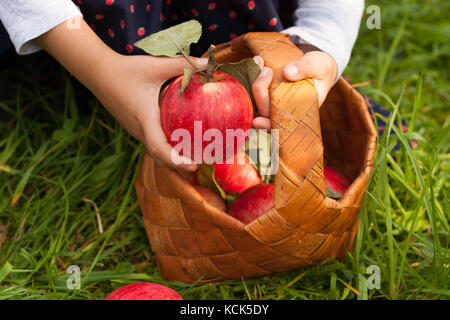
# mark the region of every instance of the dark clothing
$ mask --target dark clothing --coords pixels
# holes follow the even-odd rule
[[[252,31],[282,31],[284,27],[293,24],[290,20],[296,7],[296,1],[260,0],[256,1],[240,0],[228,0],[216,1],[194,0],[187,1],[173,0],[131,0],[127,1],[121,0],[75,0],[74,2],[80,7],[85,19],[103,41],[116,51],[123,54],[140,52],[138,48],[132,46],[135,42],[153,33],[188,20],[195,19],[199,21],[203,27],[203,34],[198,44],[192,47],[192,55],[199,55],[205,51],[210,44],[216,44],[228,41],[239,35]]]

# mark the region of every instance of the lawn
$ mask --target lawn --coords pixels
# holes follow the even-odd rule
[[[341,261],[245,281],[227,281],[217,285],[205,284],[189,285],[165,281],[160,276],[146,236],[133,184],[144,147],[126,133],[90,94],[54,62],[41,53],[19,59],[10,53],[12,59],[7,62],[0,56],[0,299],[102,299],[115,288],[132,282],[146,281],[163,283],[175,289],[186,299],[450,299],[449,198],[450,155],[450,98],[448,73],[450,65],[450,2],[442,0],[404,1],[366,1],[366,5],[377,4],[381,10],[381,30],[369,30],[363,17],[359,37],[345,75],[355,84],[367,83],[359,87],[364,95],[369,95],[393,112],[387,122],[392,130],[380,137],[372,176],[360,213],[360,222],[354,250]],[[68,265],[78,265],[82,271],[81,290],[69,290],[66,285]],[[365,272],[370,264],[380,267],[380,288],[368,289],[366,280],[370,275]],[[410,127],[405,133],[395,125],[403,118]],[[401,146],[398,151],[391,150],[398,142]],[[417,141],[416,149],[408,142]]]

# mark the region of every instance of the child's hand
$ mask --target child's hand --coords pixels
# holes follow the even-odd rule
[[[270,110],[270,102],[269,87],[272,81],[273,77],[273,72],[271,68],[264,66],[264,62],[263,58],[259,56],[254,56],[254,60],[261,70],[260,74],[258,76],[252,86],[252,91],[254,96],[258,111],[260,116],[253,119],[253,127],[260,129],[271,129]]]
[[[318,94],[319,106],[321,106],[325,99],[329,91],[334,84],[337,74],[337,65],[334,59],[327,53],[320,51],[308,51],[303,56],[298,59],[293,61],[284,67],[283,74],[287,80],[294,81],[302,80],[308,78],[312,78],[316,85],[316,89]]]
[[[162,165],[185,171],[194,171],[198,168],[191,160],[180,156],[176,152],[172,152],[173,148],[168,142],[161,126],[159,101],[159,93],[164,82],[183,73],[183,68],[192,68],[184,58],[175,59],[146,56],[119,56],[109,79],[101,79],[104,83],[95,95],[125,129],[144,144],[154,159]],[[207,59],[199,59],[191,58],[199,66],[203,66],[207,63]],[[184,159],[175,161],[178,165],[173,162],[173,157],[179,157]]]
[[[334,83],[337,75],[337,65],[333,58],[328,54],[321,51],[310,51],[298,59],[291,62],[284,67],[283,74],[286,79],[292,81],[296,81],[311,78],[314,80],[318,94],[319,107],[321,106]],[[271,125],[270,118],[270,104],[269,87],[272,81],[273,75],[272,69],[268,67],[264,67],[264,62],[261,56],[255,56],[254,59],[262,71],[255,81],[252,88],[260,117],[256,117],[253,121],[254,128],[270,129]],[[306,48],[301,48],[306,52]]]

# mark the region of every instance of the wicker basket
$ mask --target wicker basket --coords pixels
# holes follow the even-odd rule
[[[288,35],[277,33],[249,33],[217,47],[216,57],[219,62],[239,60],[256,55],[262,56],[266,64],[274,69],[274,80],[271,86],[271,118],[273,128],[279,129],[280,151],[279,169],[275,177],[274,207],[254,221],[246,225],[205,202],[188,181],[171,169],[160,167],[146,152],[135,186],[152,250],[155,254],[160,272],[165,279],[190,283],[254,277],[314,265],[328,258],[342,258],[347,250],[351,250],[358,223],[358,211],[372,167],[377,135],[365,102],[361,95],[342,78],[338,81],[319,110],[316,91],[311,80],[288,82],[282,79],[282,66],[304,54],[288,40]],[[353,181],[339,202],[327,197],[324,190],[323,162],[340,171]]]

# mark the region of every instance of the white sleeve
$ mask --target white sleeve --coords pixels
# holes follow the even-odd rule
[[[8,33],[13,44],[18,54],[23,55],[33,53],[42,49],[36,44],[32,40],[45,33],[68,19],[81,15],[80,11],[76,5],[70,0],[0,0],[0,19]],[[67,26],[70,27],[77,27],[75,26]]]
[[[295,44],[308,43],[331,55],[337,64],[338,72],[337,80],[343,72],[349,61],[352,49],[356,40],[364,7],[364,0],[298,0],[298,9],[294,12],[295,26],[282,31],[291,34],[291,39]]]

